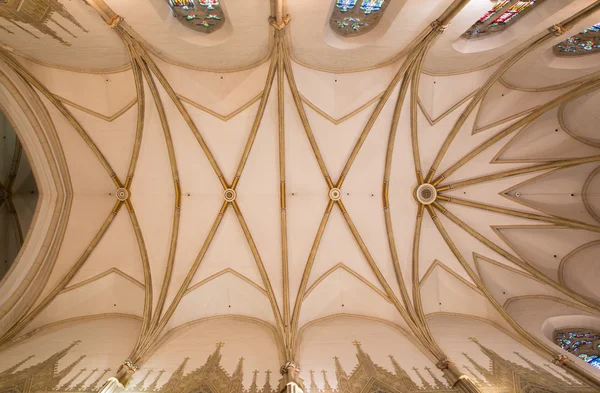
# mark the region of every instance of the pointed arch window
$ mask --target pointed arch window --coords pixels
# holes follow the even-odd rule
[[[600,52],[600,23],[598,23],[565,40],[554,46],[553,51],[556,56],[577,56]]]
[[[335,5],[330,20],[330,26],[337,34],[346,37],[352,37],[364,34],[372,30],[379,22],[389,2],[384,0],[335,0]]]
[[[484,38],[503,31],[520,19],[527,13],[530,12],[537,6],[546,0],[498,0],[495,5],[474,23],[461,37],[465,39],[473,39]]]
[[[171,8],[173,16],[188,28],[205,33],[211,33],[221,28],[225,20],[224,14],[221,7],[220,0],[166,0]]]
[[[600,369],[600,331],[590,330],[592,329],[571,328],[567,329],[557,329],[554,333],[554,342],[563,349],[573,354],[594,367]]]

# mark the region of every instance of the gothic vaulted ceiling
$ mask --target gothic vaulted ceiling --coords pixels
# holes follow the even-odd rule
[[[218,28],[208,34],[186,27],[166,0],[9,0],[0,11],[0,105],[28,155],[40,195],[22,250],[0,283],[0,372],[35,354],[11,373],[53,358],[68,370],[38,387],[77,391],[95,390],[126,357],[143,366],[131,384],[136,391],[162,389],[186,356],[182,373],[220,361],[233,380],[242,377],[244,389],[278,383],[270,374],[291,358],[301,365],[306,389],[342,389],[346,371],[373,361],[389,370],[403,366],[419,389],[449,388],[434,364],[447,356],[458,365],[493,361],[516,372],[552,372],[567,387],[570,376],[545,367],[562,350],[551,341],[555,328],[600,328],[599,254],[600,250],[600,54],[556,57],[552,47],[574,34],[600,21],[600,2],[591,0],[545,0],[500,34],[470,41],[460,36],[492,6],[489,0],[391,0],[373,30],[355,37],[339,35],[329,21],[337,2],[318,0],[257,1],[221,0]],[[506,383],[477,369],[470,375],[480,386]],[[584,374],[600,379],[600,371],[568,354]],[[46,9],[43,20],[23,17],[23,10]],[[62,352],[75,339],[82,343]]]

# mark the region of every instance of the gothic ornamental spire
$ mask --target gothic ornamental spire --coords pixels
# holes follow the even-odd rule
[[[258,391],[257,380],[257,376],[259,372],[258,370],[254,370],[253,372],[253,376],[251,385],[250,386],[249,393],[257,393]]]
[[[310,393],[318,393],[319,391],[318,387],[316,384],[314,377],[314,370],[310,369],[312,370],[309,370],[310,380],[310,388],[309,386]]]
[[[332,393],[333,390],[328,380],[327,375],[327,371],[323,369],[322,368],[321,372],[323,376],[324,380],[324,390],[323,388],[324,393]]]

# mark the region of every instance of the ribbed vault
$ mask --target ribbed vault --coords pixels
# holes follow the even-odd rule
[[[158,35],[186,28],[160,21],[167,3],[136,0],[138,15],[128,2],[88,0],[89,5],[68,5],[69,12],[89,18],[89,34],[82,42],[74,41],[72,54],[89,52],[92,37],[108,37],[99,69],[92,71],[94,54],[84,60],[73,54],[59,68],[54,63],[66,47],[34,55],[36,44],[12,38],[0,51],[0,70],[21,84],[11,94],[32,92],[43,108],[34,115],[61,143],[53,150],[67,164],[72,202],[53,215],[69,221],[61,230],[58,221],[49,227],[59,246],[28,271],[36,280],[17,272],[0,284],[8,299],[26,284],[28,295],[16,302],[4,301],[0,349],[14,358],[21,344],[31,348],[44,337],[53,342],[62,329],[108,330],[126,326],[118,353],[152,371],[134,382],[139,389],[164,385],[163,371],[150,383],[152,372],[180,361],[188,343],[203,336],[211,350],[205,367],[218,365],[223,351],[232,380],[241,379],[242,361],[216,341],[228,339],[238,348],[255,339],[247,349],[254,354],[263,346],[270,370],[290,360],[324,368],[317,380],[327,389],[327,363],[318,357],[323,344],[365,334],[371,347],[386,347],[381,337],[390,337],[390,351],[404,349],[427,374],[412,374],[425,387],[445,389],[442,376],[462,390],[460,348],[443,330],[456,334],[466,325],[483,335],[492,330],[503,336],[496,343],[515,342],[541,361],[553,361],[592,389],[598,389],[600,372],[554,345],[544,331],[543,323],[559,316],[600,320],[596,250],[600,241],[600,153],[594,126],[600,83],[599,66],[557,69],[540,60],[572,27],[575,31],[600,15],[599,1],[545,2],[543,18],[522,20],[523,34],[482,51],[448,49],[486,2],[440,1],[430,8],[412,1],[390,3],[386,12],[398,12],[396,21],[384,20],[369,34],[380,34],[380,45],[343,48],[321,38],[310,45],[311,32],[301,37],[308,5],[292,2],[257,6],[236,29],[237,2],[224,2],[224,28],[196,39],[189,28],[169,44]],[[366,370],[372,360],[358,341],[346,349]],[[493,360],[513,355],[494,352],[472,336],[467,345]],[[86,375],[71,373],[62,377],[61,389],[76,385]],[[480,388],[494,377],[478,371],[472,385]],[[342,387],[344,365],[335,363],[336,377]],[[306,387],[315,382],[313,372],[303,375]],[[540,372],[519,354],[515,359]],[[402,369],[392,356],[390,369]],[[246,374],[245,386],[258,383]],[[409,25],[401,23],[411,14],[415,20]],[[260,355],[247,360],[260,365]]]

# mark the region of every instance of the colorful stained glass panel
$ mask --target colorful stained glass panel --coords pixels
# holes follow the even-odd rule
[[[515,2],[511,0],[499,0],[496,4],[473,24],[470,29],[465,32],[461,37],[466,39],[479,38],[483,38],[495,33],[499,33],[520,18],[518,18],[546,0],[524,0]]]
[[[563,41],[554,47],[554,53],[559,56],[572,55],[583,55],[596,52],[600,52],[600,22]]]
[[[600,332],[591,331],[586,329],[566,329],[558,331],[558,330],[554,332],[554,340],[562,349],[575,355],[589,364],[597,368],[600,368]]]
[[[354,8],[357,0],[337,0],[336,2],[336,6],[341,12],[345,13]]]
[[[496,13],[503,7],[508,4],[510,0],[501,0],[503,1],[498,1],[491,10],[487,11],[477,22],[479,24],[483,23],[490,19],[490,17],[494,15]]]
[[[368,15],[369,14],[376,11],[379,11],[383,5],[384,1],[385,0],[363,0],[360,8],[364,13]]]
[[[210,33],[219,29],[224,24],[224,15],[221,9],[219,0],[167,0],[173,12],[173,16],[179,20],[183,24],[191,29],[205,33]]]
[[[337,34],[344,37],[353,37],[367,33],[377,26],[382,17],[389,2],[385,2],[385,0],[334,0],[334,7],[329,22],[331,29]]]
[[[510,7],[507,11],[503,13],[497,18],[492,22],[492,25],[497,25],[506,24],[515,18],[521,13],[531,7],[536,3],[536,0],[530,0],[528,1],[520,1]]]
[[[208,10],[212,10],[216,9],[214,8],[219,6],[219,0],[198,0],[199,4],[204,7],[207,7]]]

